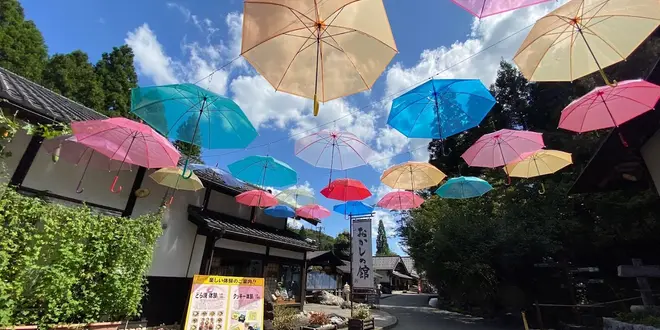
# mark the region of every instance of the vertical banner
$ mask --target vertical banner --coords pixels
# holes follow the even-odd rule
[[[194,275],[193,282],[186,317],[184,330],[258,330],[263,329],[264,285],[264,278],[259,278]]]
[[[352,238],[352,270],[353,288],[374,288],[372,250],[371,219],[364,219],[354,220],[352,225],[353,229]]]

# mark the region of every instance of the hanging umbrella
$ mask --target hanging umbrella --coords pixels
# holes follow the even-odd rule
[[[247,147],[258,135],[256,130],[239,106],[229,98],[223,97],[193,84],[186,83],[160,86],[141,87],[132,89],[131,96],[131,111],[159,132],[172,140],[178,140],[207,149],[241,149]],[[186,173],[188,158],[183,168]],[[189,171],[186,176],[191,175]]]
[[[284,205],[277,205],[268,208],[264,210],[265,214],[273,217],[282,218],[293,218],[297,215],[294,209],[288,206]]]
[[[216,163],[216,166],[211,166],[204,164],[188,164],[188,168],[194,171],[210,171],[214,173],[227,185],[234,187],[241,187],[245,184],[239,180],[235,178],[228,172],[222,169],[218,168]]]
[[[261,190],[252,190],[241,193],[235,197],[235,198],[238,203],[245,205],[259,207],[269,207],[277,205],[277,199],[271,194],[265,191]]]
[[[410,161],[405,163],[393,166],[384,171],[380,178],[381,182],[394,189],[411,190],[423,189],[434,186],[440,183],[446,176],[444,173],[431,164],[424,162],[416,162]]]
[[[456,199],[462,199],[482,196],[489,191],[492,190],[492,186],[486,181],[476,177],[462,177],[453,178],[449,179],[445,184],[438,188],[435,192],[437,195],[443,198]]]
[[[571,0],[537,21],[517,52],[513,60],[526,78],[531,81],[572,81],[592,73],[598,71],[608,85],[612,84],[602,69],[626,59],[660,24],[660,12],[657,0]]]
[[[288,205],[295,209],[296,209],[304,205],[313,204],[316,202],[314,195],[311,191],[303,188],[288,188],[275,195],[275,196],[280,202]]]
[[[327,186],[321,190],[321,194],[327,198],[342,201],[357,201],[365,199],[371,196],[371,192],[365,187],[363,183],[357,180],[345,178],[346,179],[338,179],[333,181]]]
[[[396,191],[386,194],[377,204],[377,206],[383,208],[393,210],[407,210],[419,207],[425,200],[419,196],[411,191]]]
[[[498,0],[451,0],[456,4],[480,19],[486,17],[506,12],[529,6],[550,1],[552,0],[510,0],[506,1]]]
[[[478,79],[433,79],[409,91],[393,100],[387,123],[408,138],[426,138],[443,140],[453,135],[460,133],[478,125],[492,108],[496,101],[487,88]]]
[[[370,89],[397,53],[396,47],[382,0],[340,1],[328,1],[306,0],[293,1],[275,0],[268,1],[254,0],[246,0],[244,4],[241,54],[275,89],[314,100],[314,117],[318,114],[318,102],[325,102]]]
[[[85,167],[76,188],[76,193],[81,194],[84,190],[82,184],[88,168],[91,167],[97,169],[110,171],[127,170],[132,170],[132,165],[117,160],[113,160],[78,142],[75,136],[71,135],[64,135],[45,140],[42,144],[46,151],[52,155],[54,163],[61,158],[77,166],[82,163],[85,163]]]
[[[192,191],[196,191],[204,188],[204,186],[200,179],[193,173],[189,178],[182,178],[183,169],[176,167],[169,167],[167,168],[162,168],[152,173],[149,177],[153,179],[155,182],[168,188],[165,194],[165,198],[169,193],[169,189]],[[174,193],[167,204],[167,205],[171,205],[174,198]]]
[[[311,205],[306,205],[301,207],[296,210],[296,215],[303,218],[312,219],[320,219],[325,218],[331,215],[331,212],[322,206],[314,204],[309,204]]]
[[[572,157],[570,153],[556,150],[540,150],[535,152],[526,153],[521,156],[522,160],[506,165],[505,171],[512,177],[528,178],[551,174],[556,172],[563,168],[572,164]],[[541,183],[542,187],[541,194],[545,193],[545,187],[543,183]]]
[[[295,184],[297,181],[297,173],[287,164],[269,156],[249,156],[245,158],[228,165],[229,172],[237,178],[246,182],[263,186],[281,187]]]
[[[652,110],[660,99],[660,86],[641,80],[630,80],[617,83],[615,86],[606,86],[598,87],[570,104],[562,110],[559,124],[559,128],[581,133],[605,128],[616,127],[648,111]],[[628,145],[619,131],[619,136],[623,144]]]
[[[70,125],[77,141],[114,160],[120,160],[122,164],[127,163],[148,168],[176,167],[180,156],[179,152],[168,140],[148,126],[125,118],[116,117],[111,119],[74,122]],[[120,193],[123,186],[115,187],[120,175],[118,170],[110,189],[114,193]]]
[[[365,165],[373,155],[373,150],[352,133],[326,130],[322,130],[297,140],[295,143],[295,154],[304,161],[316,167],[326,168],[330,168],[330,177],[329,182],[331,182],[333,169],[340,170],[345,170]]]
[[[338,213],[350,216],[359,215],[365,215],[373,213],[374,208],[371,206],[359,201],[349,201],[345,203],[338,204],[333,207],[333,210]]]

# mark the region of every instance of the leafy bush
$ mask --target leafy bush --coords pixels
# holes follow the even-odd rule
[[[325,313],[321,312],[311,312],[309,320],[309,324],[312,325],[319,326],[329,324],[331,323],[330,319]]]
[[[274,314],[273,325],[274,330],[296,330],[300,327],[306,325],[307,322],[302,318],[300,317],[298,309],[289,307],[281,306],[275,306],[274,310]]]
[[[366,320],[371,318],[371,314],[369,306],[365,304],[356,304],[358,305],[354,305],[352,314],[354,319]]]
[[[146,274],[151,263],[155,242],[161,234],[160,213],[131,219],[94,214],[88,207],[69,207],[48,203],[38,198],[24,196],[11,189],[6,189],[0,200],[0,325],[35,324],[42,326],[61,323],[82,323],[121,319],[137,315],[140,311],[140,304],[145,290]]]

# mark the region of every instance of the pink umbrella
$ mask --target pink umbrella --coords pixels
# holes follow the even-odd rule
[[[331,212],[322,206],[315,204],[310,204],[301,207],[296,210],[296,215],[303,218],[312,219],[320,219],[325,218],[331,215]]]
[[[411,191],[394,191],[396,192],[391,192],[385,195],[377,204],[379,207],[392,210],[406,210],[419,207],[425,200],[419,196]]]
[[[278,203],[277,199],[271,194],[265,191],[261,190],[250,190],[237,195],[235,198],[237,202],[244,205],[260,207],[269,207],[277,205]]]
[[[49,153],[53,155],[53,161],[56,162],[60,157],[66,161],[77,166],[81,163],[85,162],[85,167],[76,189],[76,193],[81,193],[85,190],[81,186],[87,170],[90,166],[97,169],[112,171],[123,170],[132,170],[132,165],[116,160],[112,160],[97,152],[93,149],[77,142],[76,137],[71,135],[63,135],[51,139],[45,140],[42,144],[45,150]]]
[[[549,1],[551,0],[451,0],[456,4],[469,12],[473,15],[481,19],[482,18],[525,7]]]
[[[295,142],[295,154],[304,161],[316,167],[326,168],[330,169],[330,183],[332,180],[332,169],[344,170],[361,166],[367,164],[369,160],[373,155],[373,150],[352,133],[327,130],[323,130],[299,139]]]
[[[164,137],[148,126],[125,118],[118,117],[109,119],[75,122],[71,123],[72,130],[78,142],[93,149],[111,159],[148,168],[176,167],[180,156],[176,148]],[[115,188],[118,178],[119,170],[110,189],[114,193],[121,193],[122,187]]]
[[[570,104],[562,110],[559,126],[561,128],[579,133],[618,126],[648,111],[652,110],[660,99],[660,86],[641,80],[628,80],[618,83],[614,86],[606,86],[598,87]],[[622,143],[627,146],[625,141],[619,132]]]

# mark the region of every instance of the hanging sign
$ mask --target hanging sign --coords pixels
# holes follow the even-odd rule
[[[352,268],[351,272],[353,281],[353,288],[373,288],[375,284],[373,276],[373,270],[371,230],[371,219],[364,219],[354,220],[352,225],[353,229],[352,238]]]
[[[195,275],[193,281],[186,317],[184,330],[263,330],[264,290],[264,278],[259,278]]]

